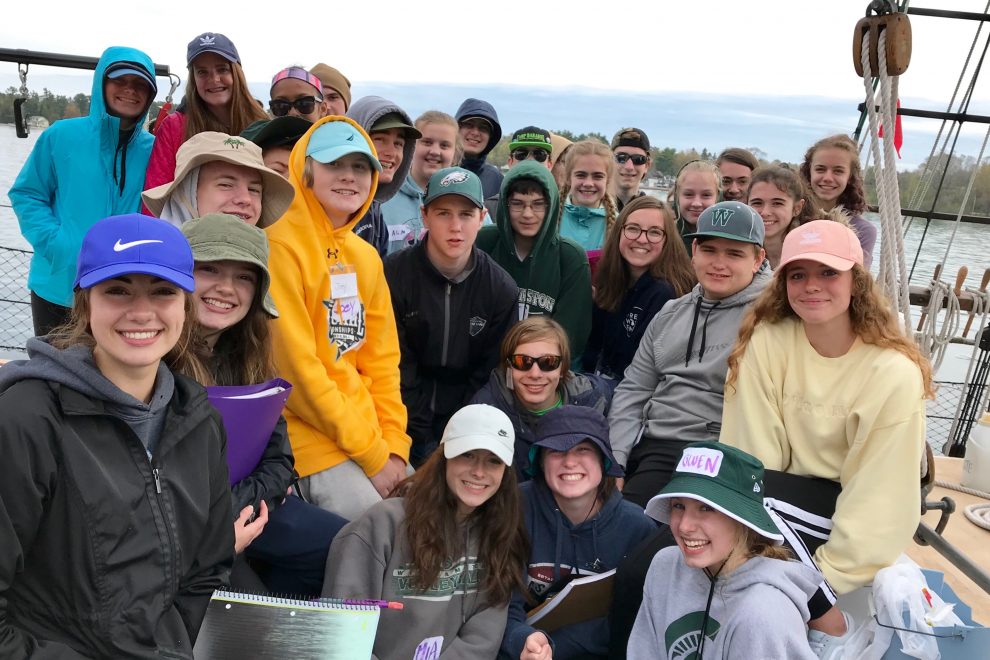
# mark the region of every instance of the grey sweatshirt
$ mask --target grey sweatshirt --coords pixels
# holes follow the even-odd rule
[[[707,635],[701,657],[705,660],[726,659],[767,660],[812,660],[816,658],[807,641],[808,602],[822,579],[817,571],[798,562],[754,557],[728,575],[717,579],[708,612]],[[703,570],[687,567],[679,548],[673,546],[662,549],[654,558],[646,579],[643,601],[629,640],[627,658],[631,660],[648,660],[696,657],[712,583]]]
[[[405,499],[393,497],[374,505],[361,517],[345,526],[334,539],[328,556],[323,595],[342,598],[398,600],[404,604],[404,610],[382,610],[374,648],[374,658],[381,660],[407,660],[413,658],[418,645],[425,640],[438,637],[442,639],[440,658],[447,660],[474,660],[496,657],[506,624],[508,604],[490,608],[484,593],[479,592],[485,569],[478,561],[478,536],[468,528],[462,528],[465,539],[463,556],[452,557],[442,570],[437,582],[423,593],[412,585],[413,567],[405,527]]]
[[[630,452],[643,435],[652,439],[686,442],[717,440],[719,436],[728,357],[735,343],[743,315],[770,280],[772,273],[765,260],[750,285],[738,293],[718,301],[704,299],[701,286],[697,284],[691,292],[666,304],[648,326],[632,361],[614,394],[609,416],[611,443],[616,460],[625,467]]]

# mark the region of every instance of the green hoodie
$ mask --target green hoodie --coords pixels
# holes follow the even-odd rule
[[[559,193],[553,177],[545,165],[530,161],[525,161],[515,166],[506,174],[501,189],[499,205],[496,214],[496,225],[483,227],[477,237],[476,246],[488,254],[513,277],[520,290],[520,319],[535,315],[549,315],[563,326],[568,336],[572,356],[582,356],[590,331],[592,302],[590,269],[586,252],[575,242],[559,236]],[[528,256],[521,260],[517,255],[514,242],[515,234],[508,216],[508,190],[512,183],[521,178],[534,179],[543,187],[549,202],[545,219]]]

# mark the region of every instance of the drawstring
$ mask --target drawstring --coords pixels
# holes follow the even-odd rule
[[[712,307],[707,312],[702,329],[701,345],[698,356],[699,356],[699,362],[703,361],[703,358],[706,346],[707,325],[711,314],[719,304],[720,301],[716,301]]]
[[[699,319],[703,306],[704,300],[702,296],[698,297],[695,307],[695,311],[689,336],[685,357],[685,368],[689,365],[690,359]],[[708,321],[712,313],[721,301],[716,301],[708,310],[702,327],[701,346],[698,354],[699,362],[703,360],[706,345]]]
[[[696,653],[696,657],[701,660],[705,643],[707,636],[707,625],[710,619],[710,610],[718,577],[734,551],[733,549],[720,566],[714,575],[710,574],[707,568],[703,570],[710,580],[710,588],[700,632],[701,634],[698,648]]]
[[[698,321],[701,311],[703,301],[703,297],[699,296],[696,305],[685,356],[685,367],[688,366],[697,326]]]

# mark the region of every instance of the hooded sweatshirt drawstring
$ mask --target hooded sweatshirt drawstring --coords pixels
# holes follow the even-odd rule
[[[700,636],[699,645],[696,654],[697,660],[702,660],[704,647],[707,636],[707,625],[710,619],[710,611],[718,576],[719,576],[729,558],[728,556],[721,565],[714,575],[709,574],[707,569],[703,569],[710,580],[710,587],[700,631]]]
[[[703,306],[704,300],[702,296],[699,296],[695,305],[695,309],[685,355],[685,366],[688,366],[690,360],[699,319]],[[700,349],[698,354],[699,362],[703,360],[704,353],[706,348],[707,330],[708,321],[715,308],[718,307],[721,301],[716,301],[708,310],[703,323]]]

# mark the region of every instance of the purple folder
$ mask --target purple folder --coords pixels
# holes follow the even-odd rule
[[[266,382],[247,386],[210,386],[206,388],[209,401],[221,414],[227,435],[227,455],[230,483],[234,485],[253,472],[259,463],[292,389],[292,385],[283,379],[277,378]]]

